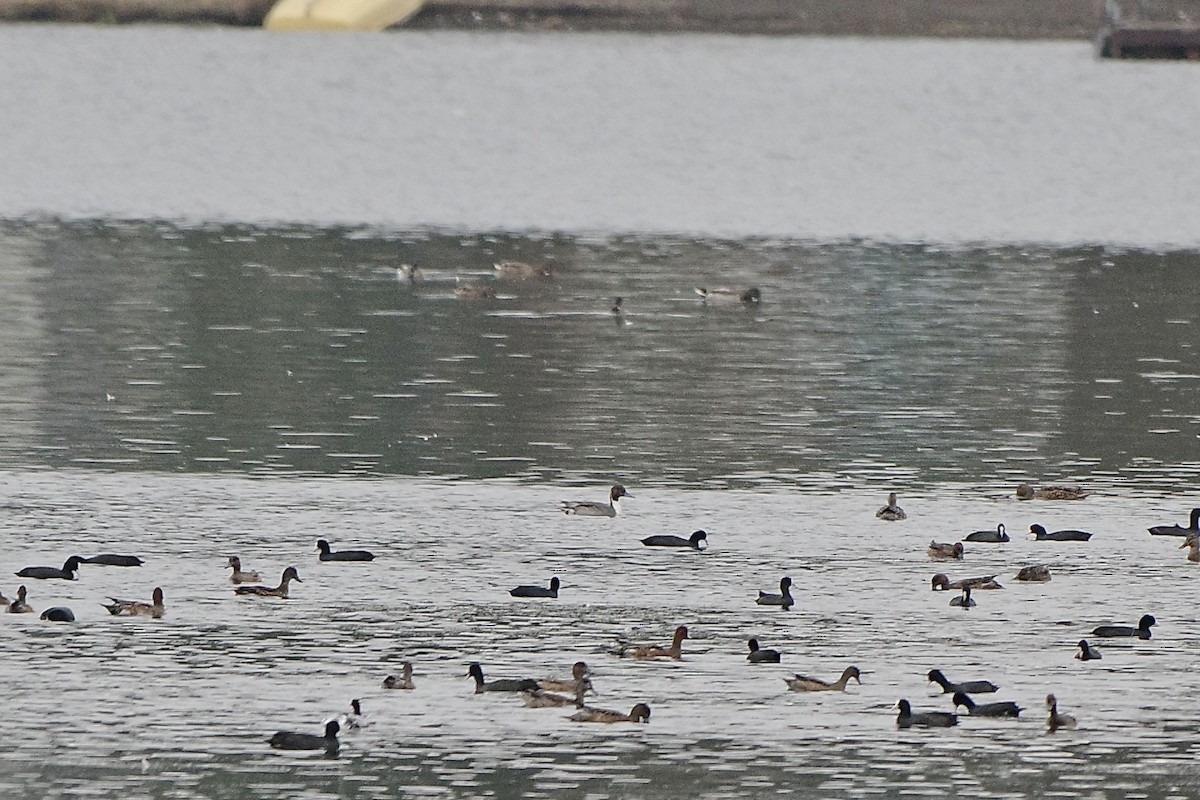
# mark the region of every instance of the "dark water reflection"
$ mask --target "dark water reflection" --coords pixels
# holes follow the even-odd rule
[[[420,474],[578,479],[622,477],[642,484],[711,485],[805,481],[858,483],[877,477],[919,484],[946,480],[1068,479],[1151,483],[1157,487],[1194,480],[1200,401],[1195,297],[1200,291],[1196,254],[1000,248],[963,249],[859,243],[743,242],[386,234],[346,230],[217,228],[191,231],[158,224],[63,224],[5,223],[0,240],[0,268],[7,302],[0,319],[6,428],[2,459],[8,464],[97,465],[121,469],[329,474]],[[554,281],[498,281],[495,302],[456,301],[454,280],[491,281],[492,262],[509,257],[559,265]],[[705,308],[691,289],[696,285],[760,286],[765,302],[754,310]],[[403,261],[419,264],[426,280],[413,291],[394,272]],[[609,312],[617,295],[624,298],[624,324]]]

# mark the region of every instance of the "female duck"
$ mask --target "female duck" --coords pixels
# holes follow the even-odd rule
[[[272,748],[287,750],[324,750],[331,753],[338,752],[340,745],[337,737],[340,727],[338,720],[331,720],[326,723],[324,736],[303,733],[282,731],[274,734],[268,741]]]
[[[1170,525],[1155,526],[1148,529],[1151,535],[1192,536],[1200,534],[1200,507],[1191,509],[1188,526]]]
[[[618,723],[623,722],[648,723],[651,713],[650,707],[644,703],[639,703],[633,707],[629,714],[623,714],[619,712],[588,707],[583,707],[576,713],[569,717],[570,721],[600,723]]]
[[[496,293],[494,289],[488,286],[477,285],[473,284],[460,284],[455,286],[454,293],[456,298],[465,301],[471,301],[496,300]]]
[[[894,492],[888,494],[886,505],[878,510],[875,516],[880,519],[888,521],[896,521],[905,520],[907,516],[903,509],[897,505],[897,494]]]
[[[1051,580],[1051,574],[1049,568],[1044,565],[1032,565],[1021,568],[1015,576],[1017,580],[1031,582],[1046,582]]]
[[[780,582],[780,592],[777,594],[764,592],[760,590],[756,602],[758,605],[781,606],[784,610],[788,610],[794,604],[794,600],[791,594],[790,589],[793,583],[790,577],[784,576]]]
[[[1117,625],[1111,625],[1099,626],[1093,630],[1093,635],[1104,638],[1135,637],[1144,640],[1151,639],[1151,627],[1156,624],[1155,618],[1149,614],[1145,614],[1140,619],[1137,627]]]
[[[1187,558],[1189,562],[1195,563],[1200,562],[1200,536],[1196,535],[1189,535],[1179,549],[1190,548]]]
[[[659,646],[645,646],[628,649],[622,649],[620,655],[632,657],[636,659],[650,659],[669,658],[675,660],[681,660],[682,654],[682,641],[688,638],[688,627],[680,625],[676,628],[671,646],[666,648]]]
[[[557,577],[551,577],[548,588],[534,585],[523,585],[515,587],[509,592],[512,597],[539,598],[557,598],[560,587],[560,579]]]
[[[850,678],[852,678],[861,685],[860,672],[856,666],[849,666],[843,672],[841,676],[837,681],[830,683],[817,678],[797,674],[791,678],[783,678],[791,691],[833,691],[844,692]]]
[[[963,541],[986,543],[1003,543],[1011,541],[1003,523],[999,523],[996,530],[987,530],[972,532],[965,537]]]
[[[537,681],[532,679],[498,679],[489,682],[485,681],[481,665],[477,662],[471,662],[467,675],[475,680],[475,693],[492,692],[515,692],[534,691],[538,690]]]
[[[535,708],[574,706],[578,708],[584,708],[584,696],[587,692],[592,691],[591,681],[585,678],[577,686],[573,697],[537,689],[530,691],[523,691],[522,696],[526,707]]]
[[[696,530],[688,538],[672,535],[655,535],[640,540],[644,546],[689,548],[701,551],[707,547],[707,533],[703,530]]]
[[[1049,713],[1047,722],[1049,731],[1054,732],[1059,729],[1074,729],[1077,723],[1075,717],[1068,714],[1062,714],[1058,712],[1056,698],[1054,694],[1049,694],[1046,699],[1046,703]]]
[[[229,556],[227,567],[233,568],[230,580],[234,584],[251,583],[257,583],[261,580],[259,574],[255,571],[243,571],[239,556]]]
[[[622,497],[634,497],[627,492],[624,486],[618,484],[611,487],[609,494],[610,502],[606,504],[592,501],[560,501],[560,508],[565,514],[570,515],[615,517],[621,514],[620,501]]]
[[[1018,500],[1042,499],[1047,500],[1079,500],[1088,496],[1088,492],[1079,487],[1048,486],[1037,489],[1028,484],[1023,483],[1017,487],[1016,496]]]
[[[494,269],[498,278],[521,280],[526,280],[536,278],[553,278],[555,273],[553,267],[547,264],[535,265],[513,260],[507,260],[494,263]]]
[[[954,559],[960,560],[964,557],[965,548],[961,542],[952,543],[939,543],[935,541],[931,541],[927,550],[929,557],[937,560]]]
[[[781,663],[781,655],[779,650],[760,648],[757,638],[751,638],[748,640],[749,654],[746,659],[752,663]]]
[[[590,669],[585,661],[576,661],[572,667],[572,679],[567,680],[559,679],[546,679],[537,681],[538,688],[542,690],[569,692],[577,692],[579,687],[590,675]]]
[[[6,608],[7,613],[31,613],[33,610],[31,606],[27,604],[26,599],[27,592],[25,586],[21,585],[18,589],[16,599],[10,602]]]
[[[911,705],[907,699],[901,699],[897,705],[899,712],[897,719],[897,727],[906,728],[917,726],[926,727],[949,727],[957,724],[957,714],[939,711],[916,713],[912,712]]]
[[[409,690],[416,689],[412,679],[413,669],[411,663],[406,661],[401,664],[402,669],[401,676],[390,675],[385,678],[382,684],[382,688],[386,689]]]
[[[152,603],[148,603],[110,598],[113,602],[105,606],[112,616],[127,615],[132,616],[147,615],[157,619],[162,617],[165,613],[164,596],[161,588],[156,587],[152,594]]]
[[[16,573],[18,577],[41,579],[56,579],[75,580],[75,574],[83,560],[81,556],[70,556],[61,569],[45,566],[27,567]]]
[[[328,542],[322,538],[316,541],[316,548],[320,552],[319,560],[323,562],[332,561],[342,562],[351,561],[371,561],[376,557],[371,552],[364,550],[352,550],[332,551]]]
[[[932,590],[959,590],[966,588],[977,590],[990,590],[1003,589],[1004,587],[995,580],[996,576],[982,576],[963,579],[951,582],[944,573],[936,573],[931,580]]]
[[[1060,530],[1051,532],[1047,532],[1042,525],[1035,523],[1030,526],[1030,534],[1034,536],[1035,540],[1040,541],[1046,540],[1053,541],[1087,541],[1092,537],[1092,533],[1076,530]]]
[[[289,585],[290,581],[302,582],[295,567],[290,566],[283,571],[280,585],[274,588],[258,585],[238,586],[233,590],[240,595],[250,595],[276,597],[287,599],[289,595]]]
[[[986,680],[971,681],[960,683],[950,682],[938,668],[928,671],[927,677],[929,683],[938,683],[944,693],[964,692],[969,694],[982,693],[991,693],[997,691],[998,686]]]

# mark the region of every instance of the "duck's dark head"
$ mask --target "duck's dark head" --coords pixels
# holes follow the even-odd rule
[[[688,634],[688,630],[687,626],[681,626],[683,625],[677,627],[674,633],[675,639],[681,640],[689,638]]]
[[[164,595],[162,589],[157,586],[153,591],[152,596],[152,600],[154,605],[163,605],[164,601]]]
[[[78,570],[80,566],[85,561],[82,557],[77,555],[73,555],[65,562],[62,571],[68,573],[73,573]]]
[[[336,719],[326,723],[325,730],[325,738],[332,739],[336,737],[340,730],[340,725]]]
[[[240,558],[236,556],[229,556],[227,566],[231,567],[237,571],[241,572],[241,565]]]
[[[285,582],[293,580],[297,582],[303,582],[299,577],[296,569],[294,566],[290,566],[283,572],[282,580]]]
[[[960,691],[956,691],[952,696],[952,701],[954,706],[964,706],[969,709],[975,706],[975,702],[966,694]]]
[[[760,644],[756,638],[749,638],[748,643],[749,651],[752,653],[757,652],[760,648]]]
[[[356,698],[351,700],[351,706],[355,715],[361,716],[362,714],[360,700]]]
[[[850,666],[845,669],[843,673],[843,678],[847,680],[853,678],[860,685],[862,684],[859,669],[855,666]]]
[[[1030,525],[1030,533],[1039,538],[1044,537],[1047,533],[1046,529],[1041,524],[1035,523]]]
[[[474,678],[478,682],[484,682],[483,673],[481,665],[477,662],[471,662],[465,676]]]
[[[549,587],[551,591],[556,592],[559,590],[561,584],[559,577],[552,577],[550,581]]]
[[[786,576],[781,579],[780,586],[784,593],[793,585],[792,579]]]
[[[1144,614],[1139,621],[1138,628],[1141,630],[1147,630],[1156,624],[1156,620],[1155,617],[1149,614]]]
[[[932,576],[931,581],[932,590],[948,590],[950,587],[950,582],[947,576],[941,573],[938,573]]]
[[[322,554],[329,554],[331,550],[329,543],[323,539],[319,539],[316,543],[316,547],[318,551]]]
[[[613,502],[622,497],[628,497],[632,498],[633,496],[629,494],[624,486],[619,484],[613,486],[610,491],[610,497]]]
[[[632,708],[630,716],[639,722],[648,723],[651,715],[651,709],[646,703],[638,703]]]
[[[912,714],[910,702],[906,699],[900,699],[896,706],[902,716],[908,716]]]
[[[938,669],[932,669],[927,674],[928,682],[935,682],[944,687],[948,684],[948,682],[943,673]]]
[[[689,540],[693,546],[699,548],[703,542],[706,542],[707,538],[707,533],[703,530],[697,530],[690,535]]]

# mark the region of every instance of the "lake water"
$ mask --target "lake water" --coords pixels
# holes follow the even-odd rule
[[[0,26],[0,383],[0,542],[5,570],[106,551],[140,553],[143,568],[84,567],[79,582],[26,581],[34,609],[69,604],[80,621],[67,627],[9,614],[0,625],[10,737],[0,753],[0,794],[42,797],[743,797],[752,792],[820,797],[1192,797],[1198,708],[1186,690],[1198,664],[1193,572],[1176,540],[1148,537],[1147,525],[1183,521],[1197,499],[1200,110],[1196,65],[1101,63],[1084,43],[406,33],[377,36],[287,36],[209,29]],[[589,726],[471,689],[465,665],[478,659],[490,677],[564,675],[577,658],[592,664],[599,707],[652,706],[649,726]],[[949,710],[923,679],[936,666],[958,679],[989,678],[1026,709],[1018,721],[967,719],[949,731],[896,731],[894,703]],[[279,728],[315,732],[359,696],[374,724],[344,737],[339,759],[278,754],[263,741]],[[232,553],[271,583],[290,564],[302,575],[289,601],[234,597],[223,566]],[[1074,644],[1102,622],[1132,622],[1148,611],[1159,620],[1152,640],[1101,641],[1102,661],[1075,662]],[[1006,590],[980,593],[965,614],[928,587],[931,574],[998,575]],[[1004,522],[1015,538],[1005,545],[969,545],[963,564],[930,562],[924,546]],[[640,663],[610,654],[617,640],[666,643],[677,624],[690,626],[682,662]],[[863,669],[863,685],[823,697],[786,691],[782,677],[797,672],[833,679],[850,663]],[[617,520],[564,517],[560,499],[601,499],[615,481],[634,494]],[[1016,502],[1012,489],[1023,482],[1085,484],[1094,494],[1080,503]],[[167,593],[164,620],[111,618],[101,605],[111,596],[147,599],[156,585]],[[761,306],[706,307],[694,286],[760,287]],[[554,280],[493,280],[492,262],[511,258],[557,265]],[[706,554],[644,549],[641,536],[708,530]],[[321,564],[312,549],[317,538],[378,553],[372,564]],[[1094,532],[1086,544],[1033,542],[1019,536],[1032,523]],[[1053,690],[1081,728],[1047,735],[1043,697]],[[558,601],[513,601],[508,588],[562,577]],[[753,604],[788,574],[799,603],[788,613]],[[416,692],[385,692],[378,684],[405,659],[415,663]],[[745,663],[748,637],[784,651],[782,666]],[[495,301],[456,300],[456,281],[494,284]],[[886,524],[873,514],[894,489],[910,519]],[[1051,566],[1051,583],[1021,585],[1011,575],[1032,562]],[[409,287],[395,270],[419,263],[425,280]]]

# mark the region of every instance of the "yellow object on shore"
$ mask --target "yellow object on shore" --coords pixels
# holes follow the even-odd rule
[[[379,31],[402,22],[416,13],[424,5],[424,0],[278,0],[265,17],[263,27],[269,30],[334,30]]]

